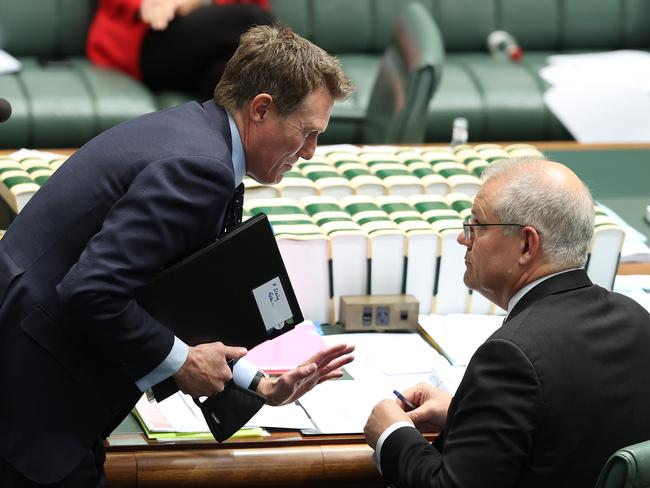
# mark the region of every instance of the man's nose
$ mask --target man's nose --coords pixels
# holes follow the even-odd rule
[[[471,239],[466,239],[465,236],[464,231],[462,231],[458,234],[457,241],[458,243],[467,247],[467,248],[471,248],[472,243]]]
[[[317,144],[317,137],[308,138],[305,142],[298,154],[300,157],[306,160],[310,160],[314,155]]]

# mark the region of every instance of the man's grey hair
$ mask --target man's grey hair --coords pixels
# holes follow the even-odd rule
[[[492,162],[481,175],[484,181],[494,178],[503,178],[505,184],[494,202],[493,211],[501,223],[515,223],[532,226],[539,232],[544,261],[559,270],[585,266],[594,228],[594,204],[590,191],[583,182],[579,191],[558,185],[549,179],[546,173],[546,168],[539,159],[529,158],[513,158]],[[503,233],[514,233],[517,228],[510,226],[503,226]]]

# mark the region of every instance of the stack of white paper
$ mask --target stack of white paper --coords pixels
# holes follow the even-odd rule
[[[540,76],[553,86],[544,94],[544,100],[549,108],[579,142],[583,143],[636,142],[650,142],[650,68],[650,54],[642,51],[624,51],[552,56],[548,58],[550,65],[540,70]]]

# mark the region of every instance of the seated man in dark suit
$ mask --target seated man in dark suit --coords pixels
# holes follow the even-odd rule
[[[0,486],[103,486],[103,439],[121,422],[145,390],[172,376],[181,390],[195,397],[217,395],[232,378],[240,387],[257,389],[273,406],[292,401],[318,383],[341,375],[340,367],[352,360],[352,348],[343,344],[326,349],[278,379],[260,378],[243,358],[231,372],[226,360],[241,358],[247,350],[217,342],[188,347],[140,306],[133,296],[163,268],[205,245],[240,221],[244,173],[261,182],[274,183],[301,157],[311,159],[320,133],[326,129],[334,100],[346,98],[353,88],[337,60],[284,26],[252,28],[243,37],[215,92],[215,99],[202,104],[194,102],[143,116],[106,131],[78,150],[46,183],[12,223],[0,244],[0,461]],[[220,307],[230,306],[215,300],[215,318]]]
[[[466,247],[464,282],[509,312],[503,325],[476,351],[453,398],[427,384],[419,384],[403,393],[416,408],[405,413],[405,403],[386,399],[375,406],[365,428],[366,440],[372,448],[384,479],[394,487],[530,487],[593,487],[603,463],[616,449],[650,438],[650,393],[647,376],[650,366],[650,317],[646,310],[630,299],[592,284],[583,268],[587,258],[594,225],[594,206],[588,189],[572,171],[558,163],[534,160],[505,160],[490,165],[483,174],[484,184],[473,202],[471,218],[457,240]],[[441,432],[431,446],[414,426],[424,432]]]

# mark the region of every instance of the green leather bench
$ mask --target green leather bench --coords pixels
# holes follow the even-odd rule
[[[141,84],[117,72],[98,69],[87,61],[84,54],[87,29],[95,8],[95,1],[65,0],[0,0],[0,47],[18,58],[24,65],[19,75],[0,75],[0,95],[11,103],[13,111],[11,119],[0,126],[0,147],[8,148],[27,147],[76,147],[107,128],[130,118],[157,109],[156,100]]]
[[[441,33],[446,52],[441,81],[429,105],[425,137],[426,142],[450,141],[453,117],[464,116],[469,120],[470,141],[558,140],[570,139],[570,135],[543,104],[542,94],[546,86],[537,74],[549,54],[620,49],[650,49],[650,1],[639,0],[418,0],[431,13]],[[91,66],[84,57],[85,36],[96,0],[0,0],[0,47],[19,57],[25,66],[19,75],[0,75],[0,96],[9,100],[14,108],[12,118],[0,126],[0,147],[77,147],[99,132],[123,120],[189,99],[186,94],[173,93],[153,94],[137,82],[121,74]],[[394,22],[408,0],[271,0],[272,10],[277,17],[300,33],[338,56],[359,89],[353,97],[335,107],[328,132],[321,138],[321,143],[362,143],[361,124],[365,116],[382,54],[389,42]],[[495,29],[504,29],[513,34],[526,52],[520,64],[490,57],[485,46],[486,36]]]
[[[84,54],[86,34],[97,0],[0,0],[0,47],[17,57],[24,67],[18,74],[0,75],[0,97],[8,99],[14,109],[11,119],[0,126],[0,148],[34,147],[39,148],[77,147],[107,128],[141,114],[191,100],[188,94],[167,92],[154,94],[137,81],[116,71],[98,68],[89,63]],[[368,55],[353,52],[366,45],[367,41],[363,36],[353,36],[350,43],[341,36],[342,44],[332,46],[334,52],[340,52],[344,65],[360,87],[354,98],[338,106],[328,133],[328,142],[380,142],[382,131],[389,135],[403,131],[391,126],[385,131],[372,128],[373,124],[385,125],[386,108],[375,102],[374,109],[368,109],[375,80],[385,49],[388,57],[389,76],[402,77],[401,82],[410,83],[422,59],[410,53],[391,52],[387,49],[400,8],[383,17],[376,48]],[[337,38],[332,27],[337,27],[331,10],[319,11],[322,6],[347,8],[349,15],[365,17],[369,3],[354,0],[350,2],[325,1],[312,3],[301,0],[272,1],[272,7],[280,19],[306,35],[305,26],[321,28],[330,34],[314,41],[328,43]],[[398,51],[418,46],[425,58],[442,60],[440,36],[434,24],[428,29],[426,21],[406,25],[426,28],[413,30],[409,34],[412,39],[403,39],[391,48]],[[432,90],[416,90],[413,96],[407,97],[406,104],[427,104]],[[401,120],[398,126],[418,133],[416,140],[402,137],[401,141],[422,142],[422,130],[412,130],[414,125],[422,126],[425,122]],[[421,48],[423,37],[432,31],[433,46]],[[309,18],[313,16],[335,24],[315,26]],[[437,66],[431,76],[433,86],[437,85],[440,76]],[[395,63],[406,57],[412,65],[401,68]],[[352,21],[348,28],[355,29]]]

